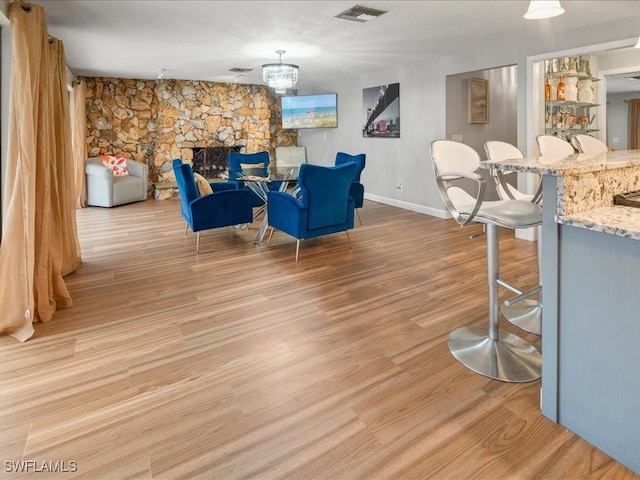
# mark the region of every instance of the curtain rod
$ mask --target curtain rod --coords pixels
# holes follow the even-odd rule
[[[21,8],[26,12],[30,12],[31,10],[31,6],[24,0],[20,0],[21,4]],[[71,75],[74,81],[77,82],[79,81],[77,75],[73,72],[65,60],[65,65],[67,70]],[[48,35],[48,42],[49,44],[53,43],[54,36]]]

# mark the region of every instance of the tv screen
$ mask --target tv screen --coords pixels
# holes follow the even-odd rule
[[[282,118],[282,128],[287,129],[320,128],[337,128],[337,94],[333,93],[329,94],[304,95],[300,96],[281,96]]]

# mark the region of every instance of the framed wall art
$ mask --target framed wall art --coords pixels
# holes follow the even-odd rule
[[[488,80],[472,78],[473,79],[469,79],[468,96],[468,123],[475,124],[484,124],[489,123],[489,101]]]
[[[363,108],[364,122],[362,131],[363,137],[370,138],[376,137],[383,138],[400,138],[399,97],[399,83],[391,84],[363,89]]]

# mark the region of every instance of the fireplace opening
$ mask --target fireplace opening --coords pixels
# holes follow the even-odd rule
[[[199,173],[207,179],[219,178],[223,172],[228,171],[227,158],[228,152],[240,152],[240,147],[235,146],[231,147],[223,146],[217,147],[193,147],[193,171]]]

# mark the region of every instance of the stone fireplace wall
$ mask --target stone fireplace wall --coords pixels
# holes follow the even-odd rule
[[[118,154],[149,164],[150,182],[161,182],[163,165],[175,158],[191,161],[194,147],[234,146],[247,153],[269,150],[273,162],[275,146],[295,146],[297,142],[297,130],[282,130],[279,99],[265,86],[182,80],[145,80],[106,78],[85,78],[87,85],[87,150],[90,157],[105,154]]]

